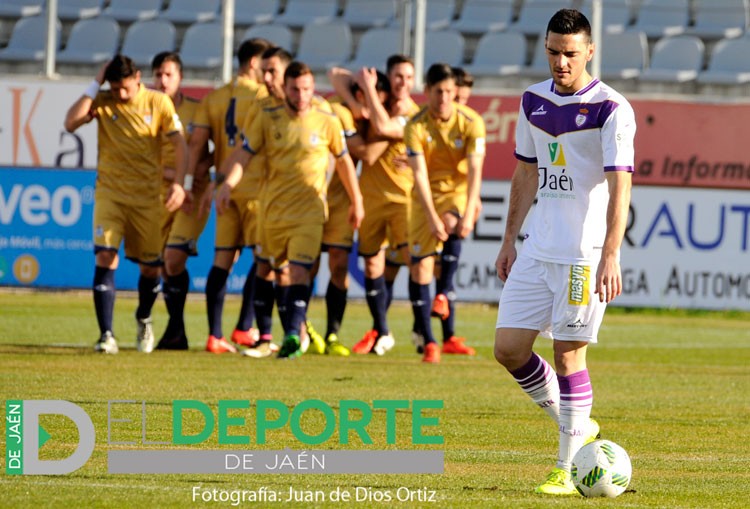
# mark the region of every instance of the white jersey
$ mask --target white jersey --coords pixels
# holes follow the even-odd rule
[[[598,263],[606,231],[606,219],[609,194],[604,172],[613,171],[634,172],[634,138],[636,127],[633,109],[624,97],[608,86],[596,79],[575,94],[561,95],[555,91],[552,79],[530,86],[523,95],[516,130],[516,159],[537,165],[539,178],[538,201],[527,222],[526,238],[523,248],[524,254],[541,261],[579,265],[590,265]]]

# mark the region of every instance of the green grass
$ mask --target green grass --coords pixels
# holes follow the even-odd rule
[[[190,352],[157,352],[147,356],[134,352],[133,296],[118,295],[115,326],[122,352],[116,356],[93,355],[91,348],[98,334],[89,293],[43,293],[4,291],[0,293],[0,395],[5,399],[63,399],[79,405],[93,418],[98,444],[87,465],[65,476],[6,476],[3,453],[0,487],[3,507],[231,507],[231,503],[192,503],[192,488],[287,490],[291,487],[329,492],[338,488],[354,493],[356,486],[395,493],[399,487],[436,489],[437,503],[397,502],[324,503],[319,506],[387,507],[593,507],[746,508],[750,478],[750,447],[747,443],[750,418],[750,314],[610,309],[602,329],[600,344],[589,350],[589,366],[595,392],[594,415],[601,423],[603,436],[622,445],[631,455],[634,475],[628,492],[616,499],[547,499],[530,493],[555,462],[557,434],[552,422],[529,401],[491,356],[496,306],[461,305],[457,328],[479,352],[475,358],[446,358],[437,366],[423,365],[409,343],[410,307],[396,302],[390,318],[398,346],[387,357],[359,356],[344,359],[310,355],[291,362],[202,353],[207,330],[202,296],[192,296],[187,305],[189,335],[192,348]],[[278,399],[291,406],[310,398],[322,399],[336,409],[341,399],[444,399],[438,430],[446,438],[443,446],[420,446],[445,450],[444,475],[109,475],[106,466],[107,451],[121,446],[107,444],[107,401],[127,399],[147,402],[147,441],[171,439],[171,401],[178,399],[202,400],[215,408],[218,400]],[[78,443],[75,429],[66,419],[49,416],[41,422],[53,438],[40,451],[41,459],[66,458]],[[411,449],[408,414],[400,411],[397,418],[398,442],[394,447],[385,443],[385,426],[382,411],[368,428],[375,444],[341,446],[336,438],[318,448],[380,449],[391,448]],[[358,340],[370,322],[365,304],[351,301],[340,338],[349,346]],[[285,430],[271,433],[267,445],[249,444],[243,449],[306,449]],[[229,297],[225,309],[225,334],[230,332],[239,307],[237,298]],[[122,407],[137,423],[119,428],[122,435],[139,438],[138,411]],[[315,299],[310,314],[319,329],[324,326],[324,302]],[[166,322],[163,303],[157,303],[155,314],[157,333]],[[551,343],[540,339],[537,350],[549,360]],[[323,423],[308,414],[304,426],[317,431]],[[212,449],[237,446],[219,446],[215,435],[201,447]],[[285,503],[287,507],[312,507],[311,503]],[[272,507],[278,504],[247,504],[243,506]]]

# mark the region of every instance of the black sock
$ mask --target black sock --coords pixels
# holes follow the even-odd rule
[[[388,333],[387,316],[387,290],[384,276],[382,276],[373,279],[365,278],[365,284],[366,300],[371,313],[373,317],[373,325],[379,336]]]
[[[455,335],[455,307],[455,292],[451,291],[446,294],[448,301],[450,314],[445,320],[441,320],[442,329],[443,333],[443,339],[444,341],[449,339]]]
[[[188,271],[184,270],[180,274],[169,276],[164,280],[163,291],[165,302],[169,316],[168,324],[164,336],[168,339],[175,339],[185,335],[184,314],[184,309],[190,282]]]
[[[386,299],[386,309],[387,311],[390,307],[392,303],[394,295],[394,290],[395,280],[391,280],[391,281],[386,280],[386,294],[387,298]]]
[[[136,318],[141,319],[145,319],[150,317],[153,306],[161,289],[161,281],[160,277],[150,278],[140,275],[138,282],[139,305],[136,311]]]
[[[454,290],[454,280],[458,267],[462,246],[462,240],[456,235],[452,234],[443,245],[443,250],[440,256],[440,263],[441,267],[440,276],[436,283],[436,289],[437,293],[446,294]]]
[[[113,318],[116,290],[114,277],[115,271],[108,268],[96,266],[93,284],[93,295],[97,320],[101,335],[108,331],[112,333],[113,325]]]
[[[288,320],[288,329],[284,332],[288,335],[291,334],[296,335],[300,335],[301,324],[306,321],[306,316],[309,294],[309,285],[296,284],[290,286],[287,298]]]
[[[289,310],[287,306],[288,300],[289,286],[282,286],[277,284],[274,288],[275,297],[277,306],[277,309],[284,332],[286,333],[289,327],[288,322],[288,314]]]
[[[409,293],[414,315],[416,331],[424,336],[425,344],[431,342],[435,342],[431,329],[430,318],[431,305],[429,285],[421,285],[410,279],[409,284]]]
[[[339,288],[330,281],[329,282],[326,294],[327,320],[327,329],[325,337],[326,339],[332,334],[337,334],[340,329],[347,303],[347,289],[343,289]]]
[[[255,297],[254,302],[256,318],[260,336],[272,333],[272,315],[274,304],[274,289],[273,282],[260,278],[256,277],[255,288]]]
[[[256,287],[256,276],[257,264],[253,263],[247,276],[243,289],[243,294],[241,308],[239,318],[236,327],[239,330],[246,331],[250,329],[255,319],[255,313],[254,302]]]
[[[209,334],[217,338],[223,337],[222,328],[222,321],[223,307],[226,290],[226,282],[230,271],[212,265],[208,276],[205,289]]]

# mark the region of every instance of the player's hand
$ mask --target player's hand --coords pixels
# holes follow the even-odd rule
[[[449,236],[446,229],[445,225],[442,220],[438,218],[437,220],[433,219],[430,220],[430,225],[431,233],[439,240],[443,242],[447,241]]]
[[[364,90],[366,88],[375,89],[377,82],[377,72],[375,68],[364,67],[355,74],[355,80],[360,87]]]
[[[596,284],[595,293],[599,295],[599,301],[609,303],[622,293],[622,285],[621,270],[619,262],[615,255],[607,256],[603,255],[599,263],[596,274]]]
[[[362,221],[364,217],[364,210],[361,200],[358,204],[351,203],[349,208],[348,215],[349,222],[353,229],[358,229],[361,225]]]
[[[215,188],[215,184],[212,180],[204,192],[199,205],[199,216],[204,217],[210,213],[211,206],[213,199]]]
[[[181,207],[182,211],[186,214],[191,214],[193,210],[194,200],[194,196],[192,191],[185,191],[185,197],[183,203]]]
[[[217,214],[221,215],[228,209],[230,202],[230,198],[232,189],[225,183],[222,183],[217,189],[215,198]]]
[[[496,260],[495,265],[498,277],[504,282],[506,281],[513,265],[517,257],[517,252],[515,246],[512,242],[504,242],[501,247]]]
[[[185,192],[183,188],[180,184],[176,183],[172,183],[167,193],[165,201],[165,207],[169,212],[173,212],[179,209],[182,205],[185,198]]]
[[[476,211],[482,207],[480,206],[471,210],[467,210],[465,214],[459,220],[455,229],[457,236],[462,239],[467,237],[473,230],[476,223],[477,218]]]

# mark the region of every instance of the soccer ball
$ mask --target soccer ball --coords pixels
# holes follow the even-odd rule
[[[575,455],[572,461],[571,476],[576,489],[585,497],[616,497],[624,492],[629,484],[631,478],[632,468],[629,456],[623,448],[613,442],[606,440],[597,440],[583,446]]]

